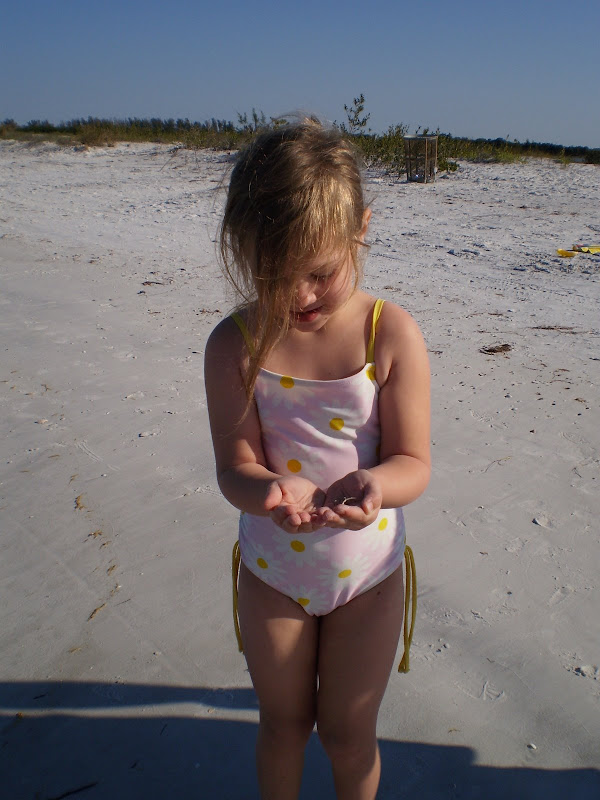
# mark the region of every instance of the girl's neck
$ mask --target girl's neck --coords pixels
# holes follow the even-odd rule
[[[274,349],[263,366],[270,371],[280,374],[286,374],[299,378],[318,380],[332,380],[347,377],[358,372],[365,364],[374,299],[361,291],[356,291],[339,311],[314,330],[303,330],[299,327],[292,327],[284,339]]]

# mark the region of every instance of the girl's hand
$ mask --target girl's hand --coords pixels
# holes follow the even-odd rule
[[[331,484],[327,491],[323,508],[319,509],[319,516],[323,523],[329,527],[359,530],[371,524],[376,518],[382,504],[382,493],[380,483],[368,470],[360,469]]]
[[[269,485],[264,503],[264,509],[269,512],[272,520],[287,533],[309,533],[327,524],[319,518],[318,510],[325,504],[325,493],[309,480],[300,477],[290,476],[285,476],[274,481]]]

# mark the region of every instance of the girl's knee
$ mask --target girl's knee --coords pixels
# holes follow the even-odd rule
[[[260,725],[261,735],[269,738],[276,744],[283,746],[305,746],[313,730],[315,721],[314,716],[308,715],[296,717],[283,716],[278,714],[265,713],[261,710],[260,721]]]
[[[332,762],[337,763],[347,763],[358,767],[362,765],[369,767],[376,757],[377,748],[376,730],[369,725],[351,724],[335,722],[331,724],[318,720],[317,725],[318,734],[324,749]]]

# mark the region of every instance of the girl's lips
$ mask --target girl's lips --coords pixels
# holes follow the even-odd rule
[[[310,322],[316,319],[321,311],[321,306],[307,311],[297,311],[293,312],[293,315],[296,320],[300,322]]]

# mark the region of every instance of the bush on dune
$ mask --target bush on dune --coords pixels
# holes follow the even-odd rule
[[[264,113],[253,108],[250,113],[238,113],[237,125],[227,120],[212,119],[204,122],[192,122],[188,119],[130,118],[125,120],[93,118],[77,119],[55,125],[45,120],[33,120],[22,126],[10,118],[0,122],[0,139],[50,140],[62,146],[112,146],[118,142],[148,142],[176,144],[189,149],[235,150],[249,142],[264,127],[275,127],[285,122],[285,118],[266,118]],[[600,150],[586,147],[565,147],[555,144],[510,141],[508,137],[491,140],[457,137],[438,131],[438,169],[443,172],[456,170],[458,161],[513,163],[533,157],[552,158],[565,166],[574,161],[591,164],[600,164]],[[390,126],[384,134],[376,134],[366,128],[371,114],[365,113],[365,98],[361,93],[350,106],[344,105],[347,123],[335,123],[356,145],[363,154],[366,164],[383,168],[391,174],[400,174],[405,170],[404,139],[410,128],[402,123]],[[415,132],[425,135],[430,131],[419,129]]]

